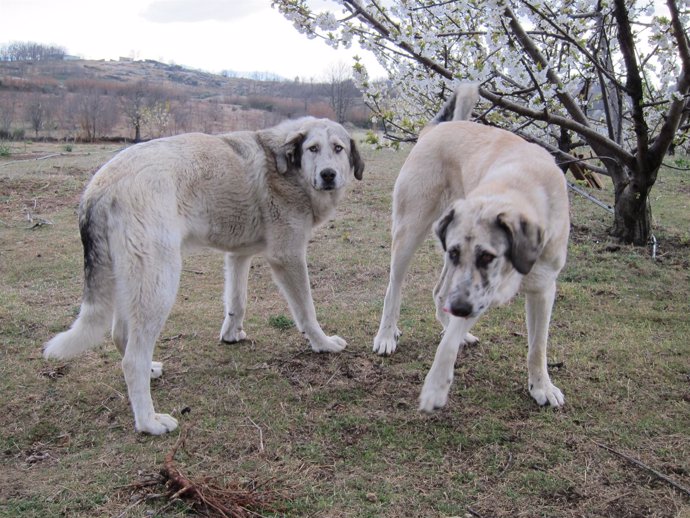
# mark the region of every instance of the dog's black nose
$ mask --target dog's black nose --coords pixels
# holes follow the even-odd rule
[[[472,304],[466,301],[460,300],[452,300],[449,308],[452,315],[459,317],[466,317],[472,314],[473,310]]]
[[[325,185],[328,185],[333,184],[336,177],[336,171],[330,168],[328,168],[321,171],[320,175]]]

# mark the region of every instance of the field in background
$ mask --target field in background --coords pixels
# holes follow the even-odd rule
[[[177,301],[154,355],[164,362],[165,375],[151,385],[157,410],[175,414],[188,438],[174,459],[190,478],[271,490],[277,495],[277,512],[257,509],[260,516],[371,517],[667,517],[690,516],[690,496],[652,473],[651,468],[685,488],[690,487],[690,233],[690,182],[687,173],[664,169],[652,194],[658,246],[656,261],[648,251],[617,245],[605,236],[610,215],[579,196],[572,195],[572,230],[568,264],[561,275],[551,330],[549,357],[553,380],[565,393],[567,406],[558,411],[537,408],[526,390],[526,336],[522,298],[483,317],[473,331],[482,341],[460,354],[448,407],[428,417],[416,411],[417,398],[440,336],[430,295],[442,263],[432,236],[418,252],[407,281],[401,318],[402,337],[397,354],[385,359],[371,353],[388,277],[390,193],[405,152],[365,151],[365,179],[353,186],[336,219],[316,231],[309,250],[309,268],[318,317],[326,332],[347,338],[349,346],[342,354],[314,354],[290,322],[288,308],[274,286],[265,260],[256,258],[251,269],[246,343],[222,346],[217,338],[222,320],[222,255],[206,251],[186,259]],[[0,390],[0,516],[140,517],[186,515],[190,505],[167,500],[156,476],[180,434],[153,437],[135,434],[118,355],[111,343],[70,362],[43,361],[41,344],[70,325],[78,311],[82,284],[82,252],[76,222],[76,208],[81,191],[93,172],[119,148],[108,145],[58,145],[14,143],[0,163]],[[610,203],[609,192],[594,193]]]

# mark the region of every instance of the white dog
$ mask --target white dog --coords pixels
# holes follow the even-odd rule
[[[123,358],[122,365],[137,431],[158,435],[175,429],[178,421],[170,415],[155,413],[150,391],[150,378],[161,375],[161,363],[152,361],[154,347],[176,297],[185,249],[201,246],[226,251],[225,317],[220,338],[230,343],[247,338],[243,328],[249,267],[252,256],[262,252],[271,268],[274,278],[288,302],[299,330],[305,335],[314,351],[340,352],[347,344],[340,336],[326,336],[317,321],[308,278],[306,251],[312,229],[331,217],[351,177],[361,179],[364,166],[353,140],[342,126],[326,119],[305,118],[284,123],[268,130],[220,135],[188,134],[141,143],[120,153],[98,171],[83,194],[78,215],[84,252],[85,285],[80,315],[69,330],[56,336],[45,345],[45,358],[70,358],[98,344],[110,325],[113,339]]]
[[[425,128],[402,169],[394,187],[391,270],[380,327],[374,342],[374,351],[383,355],[394,353],[400,332],[397,327],[400,309],[402,283],[413,254],[438,218],[435,229],[445,253],[443,273],[434,291],[437,317],[444,326],[444,334],[424,384],[420,399],[420,410],[430,411],[446,404],[459,348],[463,343],[477,341],[468,331],[490,306],[506,303],[520,290],[525,291],[528,335],[528,383],[530,395],[541,405],[561,406],[565,403],[561,391],[551,383],[547,369],[546,353],[548,332],[558,273],[565,264],[569,229],[569,213],[566,183],[562,172],[544,149],[506,131],[466,121],[478,97],[476,84],[464,84],[459,87],[433,121]]]

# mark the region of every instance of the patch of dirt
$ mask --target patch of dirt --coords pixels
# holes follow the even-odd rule
[[[269,366],[289,381],[291,385],[299,387],[328,386],[337,388],[349,386],[364,387],[369,387],[378,383],[383,379],[383,370],[380,364],[373,355],[353,355],[345,353],[343,359],[333,355],[316,355],[301,353],[286,359],[278,358],[269,362]]]
[[[67,193],[61,193],[63,186],[59,179],[13,179],[0,177],[0,215],[14,219],[26,219],[26,214],[37,215],[46,215],[67,207],[77,207],[82,192],[78,191]]]

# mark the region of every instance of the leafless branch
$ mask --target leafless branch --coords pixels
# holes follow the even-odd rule
[[[681,485],[674,480],[652,468],[639,460],[603,444],[596,441],[593,441],[595,445],[612,453],[624,459],[630,463],[650,473],[659,479],[667,483],[688,496],[690,496],[690,489],[687,488]]]

